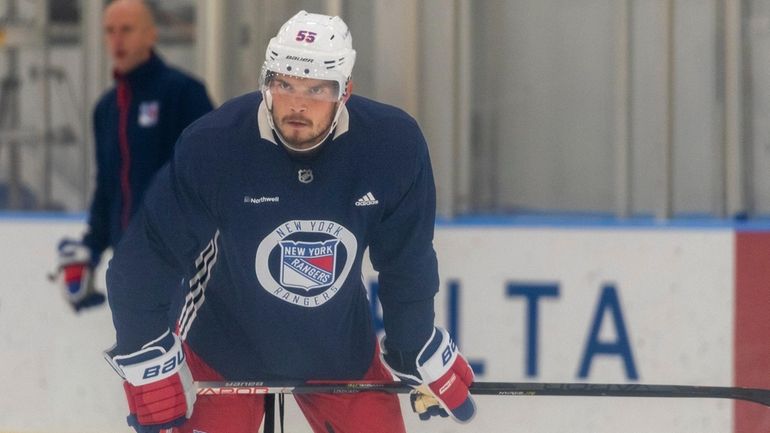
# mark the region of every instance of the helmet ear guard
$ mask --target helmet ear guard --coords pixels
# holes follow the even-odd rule
[[[272,94],[268,87],[265,87],[262,92],[263,94],[264,100],[268,110],[272,111]]]
[[[348,80],[348,81],[345,86],[345,89],[342,96],[342,103],[346,102],[352,94],[352,90],[353,84],[352,80]]]
[[[261,88],[262,95],[268,110],[272,112],[272,94],[270,90],[270,81],[274,74],[272,71],[268,71],[263,65],[260,78]]]

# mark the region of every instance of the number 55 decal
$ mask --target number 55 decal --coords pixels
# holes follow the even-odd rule
[[[304,30],[300,30],[297,35],[295,39],[298,41],[304,41],[310,43],[314,42],[315,38],[317,34],[318,33]]]

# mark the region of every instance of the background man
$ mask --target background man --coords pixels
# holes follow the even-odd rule
[[[104,11],[103,22],[106,46],[112,61],[115,86],[107,91],[96,104],[93,117],[96,152],[96,185],[91,204],[87,232],[81,241],[65,239],[59,244],[59,265],[64,274],[65,295],[75,310],[103,303],[104,296],[93,288],[92,275],[104,250],[117,244],[142,199],[145,191],[156,172],[172,155],[174,145],[182,130],[194,120],[213,108],[202,83],[177,69],[169,66],[157,55],[154,48],[158,35],[150,8],[142,0],[115,0]]]

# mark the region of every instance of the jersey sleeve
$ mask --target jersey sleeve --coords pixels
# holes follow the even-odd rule
[[[399,191],[395,204],[387,209],[370,244],[370,258],[374,267],[378,272],[379,296],[383,311],[383,319],[388,345],[392,349],[406,351],[418,350],[429,338],[433,329],[434,317],[434,297],[438,290],[438,266],[433,244],[436,202],[434,180],[426,143],[415,123],[409,130],[413,131],[411,142],[406,142],[406,159],[393,166],[406,168],[394,181]]]
[[[215,207],[216,190],[208,187],[212,183],[200,182],[211,158],[198,150],[200,143],[184,143],[196,140],[182,134],[174,157],[156,176],[139,211],[116,248],[108,269],[107,278],[109,300],[116,332],[116,353],[130,353],[163,333],[168,328],[170,307],[175,301],[174,296],[182,296],[181,282],[195,274],[195,259],[216,236],[216,217],[211,210]]]

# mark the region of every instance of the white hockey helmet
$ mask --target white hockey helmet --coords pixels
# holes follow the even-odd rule
[[[303,10],[289,19],[269,42],[266,51],[265,61],[262,70],[261,82],[264,90],[274,72],[297,77],[335,81],[338,86],[338,101],[342,100],[355,62],[356,52],[352,47],[352,38],[348,27],[340,17],[309,13]]]

